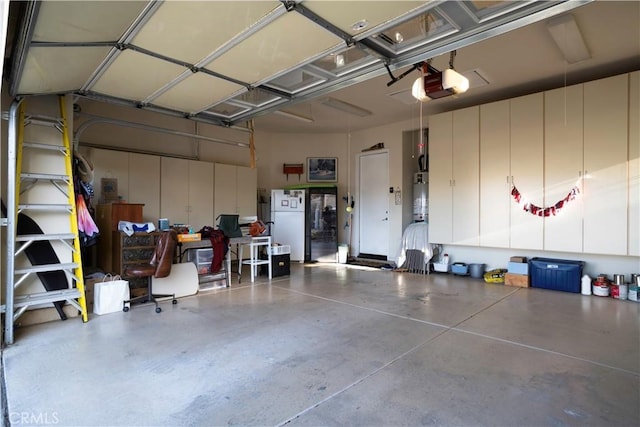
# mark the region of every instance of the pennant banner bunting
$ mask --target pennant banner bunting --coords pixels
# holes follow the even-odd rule
[[[522,206],[523,210],[537,216],[543,217],[556,216],[567,203],[575,199],[580,192],[578,186],[574,186],[567,195],[552,206],[544,207],[540,207],[528,202],[523,202],[521,194],[515,185],[512,188],[511,194],[515,201]]]

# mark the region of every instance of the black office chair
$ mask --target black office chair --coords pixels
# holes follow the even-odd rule
[[[172,297],[172,304],[178,304],[174,294],[154,295],[152,291],[152,278],[161,278],[169,276],[174,257],[177,244],[177,233],[173,230],[163,231],[157,241],[155,249],[151,259],[148,263],[139,264],[128,266],[123,273],[127,277],[146,277],[148,281],[148,293],[128,300],[123,302],[123,312],[129,311],[127,304],[143,301],[153,302],[156,306],[155,310],[157,314],[162,311],[158,304],[157,298],[165,298]]]

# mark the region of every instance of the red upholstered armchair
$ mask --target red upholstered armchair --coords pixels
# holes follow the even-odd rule
[[[128,266],[124,271],[124,275],[130,277],[146,277],[148,281],[148,290],[147,294],[133,298],[124,302],[123,307],[123,311],[127,312],[130,308],[126,304],[144,301],[153,302],[156,306],[155,310],[158,314],[162,311],[158,304],[157,298],[166,298],[171,297],[173,304],[178,304],[174,294],[160,295],[154,295],[152,291],[152,278],[161,278],[169,276],[174,259],[177,242],[177,233],[173,230],[163,231],[157,242],[151,260],[147,263]]]

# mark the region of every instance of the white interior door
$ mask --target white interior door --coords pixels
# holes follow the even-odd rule
[[[359,162],[359,211],[359,247],[361,256],[371,255],[387,257],[389,245],[389,195],[388,151],[378,151],[360,155]]]

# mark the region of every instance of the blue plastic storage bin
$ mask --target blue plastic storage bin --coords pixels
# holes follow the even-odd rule
[[[456,262],[451,265],[451,272],[456,275],[467,275],[468,273],[468,267],[466,263]]]
[[[548,289],[576,293],[580,293],[581,289],[581,280],[584,261],[579,261],[544,258],[532,258],[529,262],[529,274],[531,287]]]

